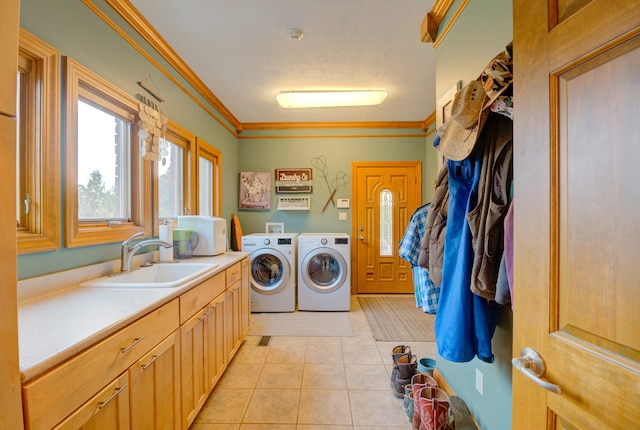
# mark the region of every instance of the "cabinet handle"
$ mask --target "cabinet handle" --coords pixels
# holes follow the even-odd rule
[[[135,338],[131,344],[126,347],[124,347],[120,349],[121,353],[125,353],[135,346],[137,344],[146,338],[143,336],[139,338]]]
[[[209,314],[209,310],[206,310],[201,316],[198,320],[201,321],[205,319],[208,315]]]
[[[151,360],[149,363],[142,365],[141,370],[145,370],[155,362],[160,356],[161,355],[156,355],[152,356]]]
[[[126,389],[128,385],[126,384],[121,387],[116,389],[112,395],[105,400],[101,402],[98,403],[98,409],[102,409],[103,408],[122,392],[122,391]]]

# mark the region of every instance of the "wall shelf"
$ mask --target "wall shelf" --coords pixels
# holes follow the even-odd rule
[[[310,196],[279,196],[277,210],[310,210]]]

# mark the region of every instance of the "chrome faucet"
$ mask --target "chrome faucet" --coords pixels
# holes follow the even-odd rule
[[[159,245],[169,249],[173,244],[157,239],[151,239],[142,241],[133,246],[130,246],[130,242],[135,238],[144,234],[145,233],[139,232],[122,242],[121,257],[121,273],[128,272],[131,270],[131,265],[133,257],[137,251],[143,247],[150,245]]]

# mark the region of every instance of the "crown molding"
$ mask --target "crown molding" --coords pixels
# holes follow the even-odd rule
[[[211,104],[220,115],[235,129],[235,133],[224,124],[220,123],[237,137],[245,130],[278,130],[311,129],[321,130],[334,129],[421,129],[426,134],[431,124],[435,122],[435,111],[423,121],[387,121],[365,122],[265,122],[241,123],[226,107],[160,35],[139,11],[133,6],[129,0],[105,0],[108,5],[117,13],[173,67],[204,99]],[[151,57],[143,52],[143,55],[157,67],[211,115],[220,122],[216,116],[165,70]],[[444,10],[438,13],[445,15],[453,0],[437,0],[433,10]],[[109,19],[89,0],[81,0],[104,19]],[[137,44],[120,29],[115,30],[139,51],[143,51]],[[113,27],[115,23],[109,23]]]
[[[451,7],[454,0],[436,0],[431,11],[426,14],[420,26],[420,38],[422,42],[429,43],[435,42],[439,30],[439,26],[442,21]]]
[[[243,128],[241,123],[202,81],[196,74],[181,58],[128,0],[105,0],[136,32],[137,32],[182,76],[193,86],[195,90],[205,98],[235,129],[237,133],[241,132]]]
[[[263,122],[243,123],[243,130],[279,130],[302,129],[410,129],[423,128],[424,121],[375,121],[373,122]]]

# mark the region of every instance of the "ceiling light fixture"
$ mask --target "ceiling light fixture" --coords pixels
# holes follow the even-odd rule
[[[369,106],[381,104],[386,98],[387,92],[383,90],[360,90],[356,91],[300,91],[282,92],[277,95],[276,99],[280,107],[287,108],[335,107],[360,106]]]

